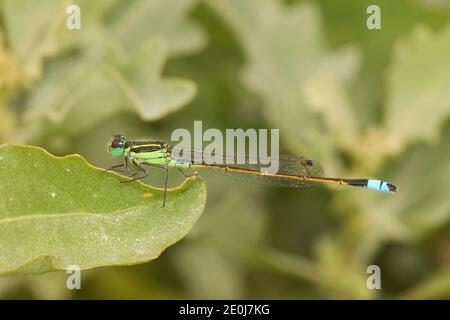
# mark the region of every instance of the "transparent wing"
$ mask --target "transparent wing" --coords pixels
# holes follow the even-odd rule
[[[179,161],[194,163],[193,167],[213,169],[213,170],[242,181],[267,185],[282,187],[302,187],[314,185],[317,182],[305,181],[301,179],[304,177],[322,177],[324,173],[321,165],[317,162],[303,156],[289,155],[280,155],[278,161],[278,170],[276,174],[262,174],[269,166],[266,162],[262,163],[258,157],[253,155],[226,155],[216,154],[211,157],[207,157],[200,151],[184,149],[185,153],[181,156],[172,154],[173,158]],[[202,159],[202,163],[195,164],[194,159]]]

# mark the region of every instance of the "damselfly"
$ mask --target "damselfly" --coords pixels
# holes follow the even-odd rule
[[[168,168],[175,168],[188,176],[183,170],[188,169],[204,168],[216,170],[235,177],[241,180],[282,187],[304,187],[313,185],[317,183],[323,183],[361,187],[382,192],[394,193],[398,190],[395,185],[384,181],[371,179],[356,179],[324,177],[322,168],[319,163],[302,156],[280,156],[278,160],[278,171],[274,173],[268,173],[261,170],[265,165],[253,162],[250,155],[240,161],[230,161],[229,156],[224,155],[221,164],[210,164],[211,160],[207,162],[202,153],[203,160],[199,163],[192,161],[199,151],[187,151],[188,155],[176,156],[172,155],[172,146],[162,141],[144,141],[128,140],[124,135],[114,135],[108,145],[108,153],[114,157],[123,157],[124,163],[112,167],[107,170],[116,170],[121,167],[125,167],[125,174],[129,177],[129,168],[131,164],[137,171],[124,183],[142,179],[149,175],[148,168],[159,168],[165,170],[165,178],[163,206],[165,206],[168,181]],[[229,164],[238,162],[243,164]],[[237,160],[238,156],[231,160]]]

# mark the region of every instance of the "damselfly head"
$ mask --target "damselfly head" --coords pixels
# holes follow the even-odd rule
[[[112,138],[108,145],[108,153],[114,157],[118,157],[123,156],[125,149],[125,145],[127,140],[126,137],[120,134],[115,134]]]

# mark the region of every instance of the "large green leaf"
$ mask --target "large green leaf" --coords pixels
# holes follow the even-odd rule
[[[77,265],[82,269],[112,265],[126,265],[139,263],[154,259],[160,255],[163,250],[185,236],[202,213],[206,198],[205,186],[201,178],[192,178],[176,189],[169,190],[166,207],[162,208],[163,191],[148,186],[139,182],[121,183],[125,178],[113,173],[106,173],[102,170],[91,166],[80,156],[74,155],[58,158],[37,147],[17,145],[1,145],[0,150],[0,274],[23,273],[41,273],[53,270],[65,269],[71,265]]]

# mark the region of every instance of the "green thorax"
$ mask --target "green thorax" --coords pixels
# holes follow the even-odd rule
[[[165,166],[175,168],[190,168],[190,163],[178,161],[172,158],[171,154],[171,150],[170,146],[166,144],[156,143],[150,143],[146,144],[137,144],[126,147],[123,155],[134,161],[137,163],[142,164]]]

